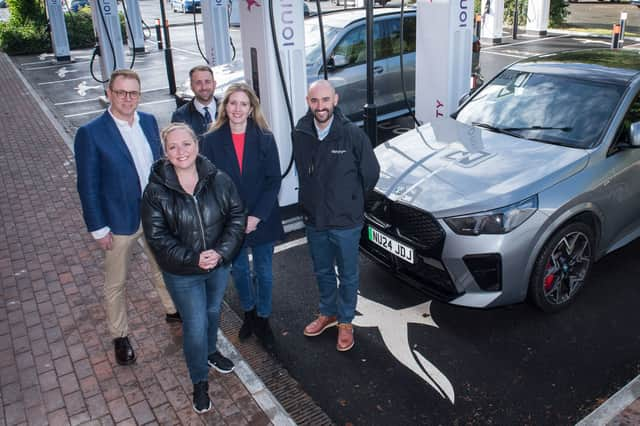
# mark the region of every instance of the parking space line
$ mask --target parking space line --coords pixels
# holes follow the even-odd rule
[[[559,38],[566,38],[571,36],[571,34],[561,34],[563,35],[553,36],[544,38],[540,38],[506,44],[484,47],[482,47],[482,52],[489,50],[494,50],[500,48],[515,46],[519,45],[532,43],[539,42],[543,42],[549,40],[553,40]]]
[[[94,78],[90,75],[85,75],[87,76],[69,79],[52,81],[38,83],[39,87],[40,86],[63,83],[73,81],[92,79]],[[161,67],[149,67],[147,68],[142,68],[134,69],[135,72],[151,70],[158,68],[163,68]]]
[[[92,102],[100,99],[99,97],[97,98],[90,98],[72,101],[54,103],[55,106],[62,105],[68,105],[84,103],[88,102]],[[140,91],[144,94],[156,91],[166,90],[170,88],[166,85],[165,87],[161,87],[144,90]]]
[[[517,55],[509,53],[505,53],[493,51],[489,51],[491,52],[486,52],[484,53],[495,55],[504,56],[522,59],[527,58],[530,56]]]
[[[71,65],[70,63],[62,63],[60,64],[50,65],[46,66],[36,67],[27,68],[23,68],[24,71],[28,71],[53,68],[65,67]],[[91,61],[76,61],[78,62],[73,62],[74,65],[77,64],[89,63]]]
[[[294,240],[278,245],[274,247],[274,254],[277,253],[282,252],[295,247],[306,244],[307,242],[307,237],[303,237],[298,239]]]
[[[98,97],[95,98],[91,98],[73,101],[63,102],[54,103],[55,106],[66,105],[78,104],[81,103],[97,101],[97,100],[101,99]]]

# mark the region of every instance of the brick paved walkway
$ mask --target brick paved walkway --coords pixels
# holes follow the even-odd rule
[[[236,374],[210,373],[210,390],[215,409],[203,416],[196,415],[191,408],[191,385],[183,359],[180,326],[165,324],[163,308],[148,277],[148,269],[141,250],[136,250],[128,284],[128,309],[130,320],[130,337],[138,355],[138,362],[132,367],[118,367],[114,359],[112,342],[105,324],[105,312],[102,305],[103,256],[85,230],[75,185],[75,168],[72,154],[34,99],[4,54],[0,53],[0,389],[0,425],[133,424],[175,424],[258,425],[269,424],[270,420]]]

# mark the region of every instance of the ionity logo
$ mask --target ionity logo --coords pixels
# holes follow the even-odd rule
[[[250,9],[254,6],[261,7],[261,4],[256,0],[247,0],[247,7],[250,12],[252,10]]]

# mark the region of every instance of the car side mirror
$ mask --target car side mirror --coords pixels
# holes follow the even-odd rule
[[[630,125],[629,132],[629,144],[633,147],[640,147],[640,122],[635,122]]]
[[[333,66],[336,68],[345,67],[348,63],[346,56],[337,54],[333,56]]]

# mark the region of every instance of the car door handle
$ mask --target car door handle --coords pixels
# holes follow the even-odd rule
[[[374,68],[373,66],[373,71],[378,74],[382,73],[384,69],[383,68],[382,66],[375,66]]]

